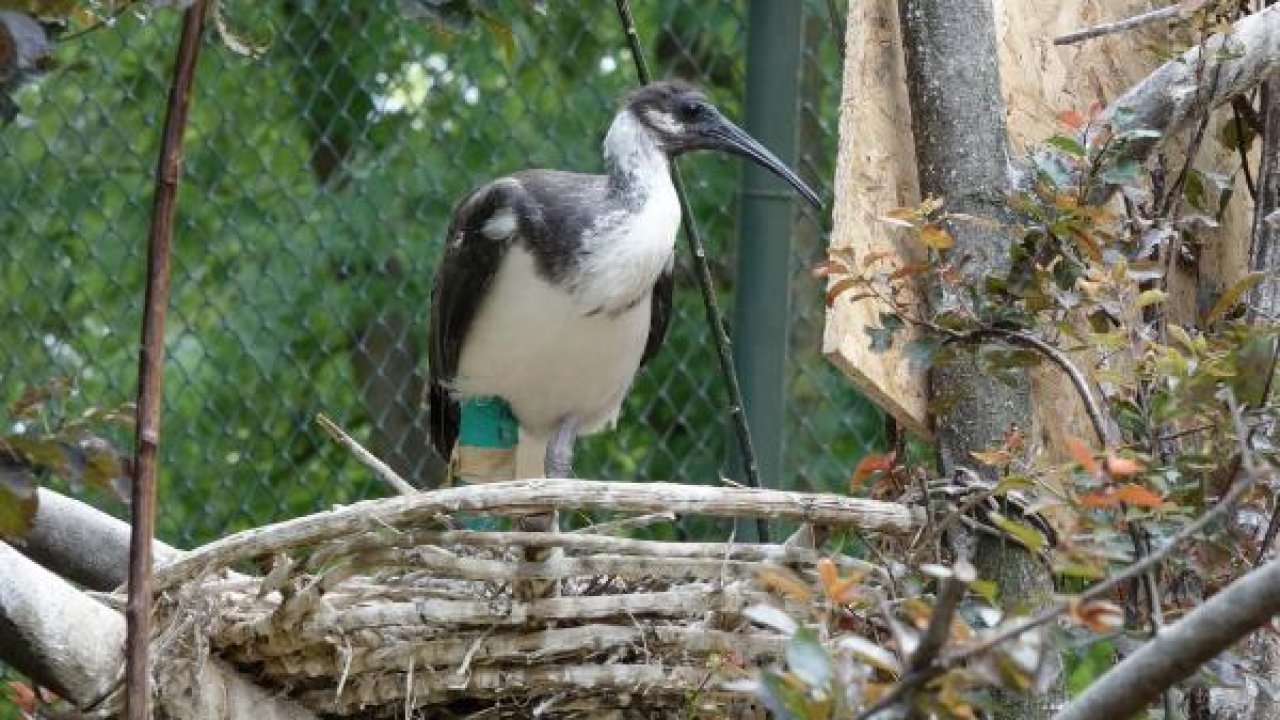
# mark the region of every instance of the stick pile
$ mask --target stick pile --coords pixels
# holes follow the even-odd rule
[[[815,551],[767,544],[689,543],[629,539],[605,534],[656,519],[622,520],[573,532],[550,533],[460,530],[459,515],[513,516],[552,509],[605,508],[604,497],[619,500],[611,510],[624,514],[653,511],[656,497],[682,512],[699,503],[707,514],[815,519],[900,534],[916,528],[917,518],[903,506],[848,498],[771,491],[541,479],[452,489],[354,505],[225,538],[157,570],[157,584],[164,589],[158,667],[189,665],[207,648],[320,714],[371,717],[399,715],[414,707],[429,717],[616,717],[696,716],[700,707],[747,707],[751,699],[724,685],[782,657],[787,638],[775,630],[751,624],[742,611],[761,604],[787,609],[782,598],[767,591],[758,578],[762,565],[785,565],[803,578],[814,579]],[[530,580],[555,581],[556,595],[525,602],[511,588]],[[262,577],[227,572],[231,562],[268,557],[272,568]],[[522,548],[554,548],[546,562],[525,562]],[[867,571],[863,561],[838,556],[837,563]]]

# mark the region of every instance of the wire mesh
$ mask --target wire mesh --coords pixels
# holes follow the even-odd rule
[[[228,38],[201,57],[184,154],[169,322],[158,527],[163,538],[184,547],[239,529],[384,492],[313,424],[317,411],[333,416],[406,476],[425,486],[437,480],[441,467],[427,446],[421,397],[429,287],[452,202],[479,182],[522,167],[600,168],[599,141],[620,97],[636,84],[612,3],[495,3],[503,11],[474,17],[447,4],[394,1],[335,3],[283,0],[271,3],[223,2]],[[57,376],[73,380],[68,412],[124,404],[133,396],[151,183],[177,20],[173,12],[128,13],[108,26],[58,44],[55,71],[17,93],[18,118],[0,132],[0,323],[0,398],[8,401]],[[576,469],[581,476],[717,483],[730,440],[724,396],[694,280],[680,257],[675,318],[664,350],[637,380],[617,429],[581,442]],[[858,456],[884,442],[881,418],[819,355],[824,291],[808,270],[823,257],[829,218],[804,209],[795,216],[784,476],[765,483],[801,489],[842,489]],[[745,78],[746,3],[635,2],[636,20],[658,74],[695,80],[730,117],[741,117]],[[798,144],[800,173],[830,205],[840,87],[840,3],[806,2]],[[739,161],[707,156],[685,161],[693,206],[704,232],[722,302],[733,302]],[[247,57],[232,46],[260,49],[261,57]],[[127,431],[113,438],[128,448]]]

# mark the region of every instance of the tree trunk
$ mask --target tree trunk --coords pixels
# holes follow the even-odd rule
[[[990,0],[901,0],[900,10],[921,195],[945,198],[947,211],[1000,220],[1008,219],[1004,200],[1010,188],[1008,146],[998,69],[995,23]],[[933,417],[942,471],[947,475],[970,463],[971,453],[999,446],[1011,427],[1028,428],[1031,422],[1029,379],[1023,372],[1012,385],[994,379],[969,358],[933,369],[930,379],[930,403],[942,408]],[[1040,604],[1052,594],[1051,578],[1034,557],[1017,547],[982,538],[973,559],[982,577],[998,582],[1001,602],[1008,608]],[[980,286],[987,276],[1005,272],[1010,239],[997,229],[977,223],[956,223],[950,229],[956,241],[952,257],[969,259],[964,268],[967,284]],[[1061,688],[1034,696],[1004,699],[1001,718],[1045,718],[1061,697]]]

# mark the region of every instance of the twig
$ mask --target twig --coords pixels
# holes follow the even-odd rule
[[[909,662],[909,672],[920,672],[933,663],[950,635],[952,621],[959,602],[964,596],[966,587],[976,579],[976,572],[972,565],[962,560],[954,565],[951,575],[943,580],[927,628]]]
[[[964,596],[966,587],[976,579],[976,571],[970,563],[962,559],[955,564],[951,575],[943,580],[933,607],[929,622],[915,651],[911,654],[908,664],[908,674],[922,673],[933,666],[938,654],[943,648],[950,635],[954,616],[958,605]],[[907,709],[907,718],[919,718],[922,714],[910,705]],[[914,693],[910,692],[903,695],[903,700],[908,702]]]
[[[1098,440],[1107,448],[1115,447],[1119,443],[1119,439],[1094,396],[1084,375],[1066,355],[1056,348],[1033,335],[1017,330],[995,326],[990,326],[963,333],[934,325],[934,329],[943,331],[952,339],[959,341],[976,341],[988,336],[994,336],[1039,352],[1061,369],[1068,377],[1085,407]]]
[[[1111,166],[1129,162],[1143,162],[1162,143],[1194,119],[1195,105],[1207,101],[1210,106],[1216,107],[1252,90],[1280,67],[1280,54],[1276,53],[1276,29],[1280,20],[1280,5],[1273,5],[1235,22],[1227,32],[1218,34],[1167,62],[1110,104],[1093,125],[1097,127],[1109,127],[1112,132],[1090,133],[1086,142],[1091,156],[1098,156],[1099,146],[1106,138],[1125,135],[1134,130],[1156,130],[1160,136],[1129,137],[1106,155]],[[1206,99],[1200,92],[1181,92],[1179,88],[1200,87],[1206,74],[1196,69],[1205,68],[1202,58],[1220,79],[1212,95]],[[1120,187],[1115,183],[1103,181],[1089,193],[1089,204],[1104,205]]]
[[[199,0],[184,12],[156,171],[151,223],[148,239],[148,259],[138,380],[134,463],[135,473],[131,489],[132,530],[130,540],[129,587],[127,608],[126,669],[126,716],[131,720],[151,720],[151,705],[149,655],[151,627],[151,584],[156,486],[164,356],[165,320],[169,302],[171,251],[177,192],[181,171],[181,153],[196,65],[208,10],[208,0]]]
[[[693,259],[693,263],[701,294],[729,401],[729,413],[732,418],[747,482],[750,487],[758,489],[762,487],[749,426],[746,419],[742,394],[728,336],[723,323],[700,231],[691,210],[680,170],[674,163],[671,168],[672,178],[684,220],[685,236]],[[618,15],[628,42],[639,80],[643,84],[649,84],[651,77],[628,0],[616,0]],[[769,542],[768,523],[762,518],[756,518],[757,538],[762,542]]]
[[[869,720],[902,701],[907,693],[926,683],[944,672],[942,668],[935,664],[923,670],[906,675],[883,697],[877,702],[857,716],[856,720]]]
[[[371,453],[323,413],[316,415],[316,422],[325,430],[327,434],[351,453],[360,463],[373,472],[380,479],[401,495],[410,495],[417,494],[418,490],[396,473],[391,467]]]
[[[655,513],[617,519],[610,521],[598,523],[572,531],[577,534],[600,535],[617,535],[628,530],[641,528],[664,522],[674,522],[676,518],[675,514],[670,512]]]
[[[1057,37],[1054,41],[1054,45],[1068,45],[1086,40],[1127,31],[1150,24],[1166,20],[1183,19],[1190,14],[1184,6],[1186,2],[1180,2],[1171,5],[1124,19],[1102,24]],[[1197,9],[1205,3],[1199,2],[1192,4],[1191,10]]]

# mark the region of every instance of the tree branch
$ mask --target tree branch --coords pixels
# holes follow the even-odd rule
[[[1138,713],[1165,688],[1188,676],[1204,663],[1225,650],[1252,631],[1265,625],[1280,611],[1280,561],[1274,561],[1238,580],[1197,608],[1113,668],[1055,716],[1054,720],[1086,720],[1129,717]]]
[[[1193,3],[1190,10],[1184,8],[1185,3],[1180,2],[1172,5],[1150,11],[1134,16],[1120,20],[1101,24],[1055,38],[1054,45],[1067,45],[1102,36],[1123,32],[1165,20],[1174,20],[1184,18],[1205,3],[1201,2]]]
[[[1069,379],[1086,409],[1098,440],[1106,448],[1112,448],[1119,444],[1120,440],[1098,401],[1094,396],[1087,379],[1066,354],[1041,339],[1022,331],[992,326],[961,334],[957,334],[940,327],[934,328],[951,333],[950,336],[959,340],[974,341],[990,336],[998,337],[1011,344],[1019,345],[1035,350],[1059,367]]]
[[[412,495],[418,490],[405,480],[389,466],[366,449],[333,421],[322,413],[316,416],[315,420],[328,435],[351,453],[360,463],[373,472],[380,479],[401,495]]]
[[[128,633],[126,648],[126,712],[130,720],[148,720],[152,717],[151,706],[149,652],[151,629],[151,580],[158,457],[165,348],[165,324],[171,286],[171,252],[178,186],[181,175],[181,153],[199,51],[203,37],[209,0],[197,0],[185,10],[174,64],[155,175],[155,186],[149,235],[137,391],[137,413],[131,506],[132,518],[127,611]]]
[[[130,525],[80,501],[46,488],[38,488],[38,509],[29,533],[13,544],[18,550],[46,568],[69,580],[94,590],[108,591],[126,582],[128,563]],[[152,548],[154,561],[161,564],[173,561],[181,554],[180,550],[155,540]]]
[[[1203,106],[1217,107],[1251,90],[1260,83],[1280,72],[1280,3],[1245,17],[1233,25],[1230,33],[1215,35],[1201,45],[1166,63],[1115,101],[1098,119],[1097,126],[1110,126],[1112,133],[1090,132],[1087,138],[1091,154],[1099,153],[1107,139],[1135,130],[1156,130],[1160,137],[1131,137],[1122,143],[1112,143],[1105,159],[1109,166],[1132,161],[1142,162],[1162,143],[1198,117],[1197,110]],[[1103,205],[1117,189],[1119,185],[1103,184],[1089,200]],[[1213,83],[1212,91],[1200,86]]]
[[[103,700],[117,684],[123,657],[126,624],[120,614],[88,598],[66,582],[21,555],[7,544],[0,543],[0,661],[17,669],[39,684],[48,687],[78,707],[89,708]]]

